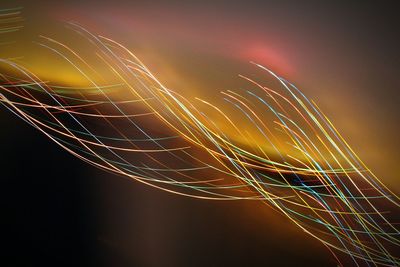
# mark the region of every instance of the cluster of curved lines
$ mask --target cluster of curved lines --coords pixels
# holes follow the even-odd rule
[[[255,78],[239,75],[249,89],[221,91],[220,97],[223,105],[195,97],[189,98],[163,85],[147,67],[127,48],[105,36],[97,36],[75,23],[70,23],[69,27],[84,37],[93,49],[93,54],[113,76],[115,83],[102,85],[96,77],[103,76],[79,51],[51,38],[42,36],[38,44],[69,64],[90,86],[80,88],[57,85],[40,79],[34,72],[10,59],[0,59],[2,65],[7,66],[8,71],[1,72],[0,103],[20,118],[37,129],[68,152],[88,163],[102,169],[172,193],[203,199],[224,200],[238,200],[243,199],[261,201],[284,215],[305,232],[317,239],[333,252],[340,251],[349,256],[355,264],[394,266],[400,264],[400,259],[395,255],[400,243],[399,230],[392,217],[399,209],[399,197],[383,184],[365,165],[314,101],[310,100],[293,84],[261,65],[251,62],[264,76],[273,81],[274,89]],[[1,17],[13,22],[20,11],[4,10]],[[0,33],[19,30],[19,26],[1,29]],[[239,125],[238,120],[249,128]]]

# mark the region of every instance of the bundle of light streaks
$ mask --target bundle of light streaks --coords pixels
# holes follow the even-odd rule
[[[12,8],[8,9],[4,9],[0,10],[0,26],[1,24],[0,30],[0,34],[15,32],[19,30],[23,27],[20,23],[23,20],[21,16],[21,8]]]
[[[362,162],[317,105],[292,84],[263,66],[253,63],[257,76],[253,78],[240,75],[237,79],[244,84],[244,89],[221,91],[220,99],[212,101],[186,96],[163,85],[137,57],[122,45],[105,37],[94,35],[77,24],[69,24],[70,28],[78,33],[82,41],[77,47],[42,36],[38,44],[67,65],[77,81],[83,81],[84,86],[73,86],[40,79],[35,72],[12,60],[2,59],[0,97],[1,103],[23,120],[30,124],[73,155],[101,169],[177,194],[199,198],[221,200],[245,199],[262,201],[285,216],[307,233],[320,241],[334,253],[338,251],[347,254],[356,265],[398,265],[399,231],[395,220],[399,210],[399,199]],[[79,50],[80,45],[90,47],[91,55],[83,55]]]

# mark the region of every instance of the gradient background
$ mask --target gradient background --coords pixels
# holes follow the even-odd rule
[[[24,38],[29,39],[41,34],[63,38],[63,32],[59,31],[63,21],[73,20],[93,31],[102,34],[122,43],[139,55],[170,88],[206,96],[234,86],[237,73],[251,73],[252,69],[246,62],[252,60],[265,65],[293,82],[318,103],[359,155],[381,180],[396,192],[400,192],[399,171],[399,97],[400,41],[398,37],[398,17],[395,4],[370,1],[341,3],[322,1],[300,3],[287,1],[217,1],[211,4],[173,1],[148,3],[139,1],[16,1],[7,5],[25,7],[23,14],[26,18],[27,32]],[[0,156],[1,176],[2,218],[1,237],[6,249],[1,251],[0,266],[251,266],[335,266],[333,259],[322,245],[301,232],[284,218],[256,202],[217,202],[196,200],[165,193],[95,169],[68,154],[39,133],[1,107]],[[37,68],[33,43],[27,42],[13,50],[16,56],[27,54],[33,69]],[[42,69],[43,75],[50,73],[48,69]]]

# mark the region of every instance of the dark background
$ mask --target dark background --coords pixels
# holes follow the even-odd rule
[[[0,204],[1,219],[0,238],[2,245],[0,252],[0,266],[105,266],[109,267],[136,266],[335,266],[333,259],[322,245],[308,237],[287,221],[260,204],[245,202],[217,202],[197,200],[168,194],[96,169],[70,155],[40,133],[0,106]],[[295,4],[285,1],[280,4],[276,1],[229,1],[215,5],[219,11],[226,10],[235,14],[244,12],[246,17],[256,16],[262,18],[272,14],[263,14],[264,9],[273,5],[276,18],[291,22],[278,30],[286,31],[299,21],[305,35],[296,37],[296,29],[291,28],[294,38],[301,38],[305,40],[300,48],[310,59],[297,64],[304,67],[297,75],[308,74],[310,80],[342,82],[352,78],[353,85],[366,88],[369,101],[373,102],[370,115],[381,124],[383,131],[375,133],[376,128],[369,128],[375,135],[390,136],[382,142],[398,151],[399,57],[399,24],[396,3],[387,1],[332,1],[328,4],[324,1]],[[338,57],[333,55],[317,60],[323,54],[340,50],[345,53]],[[348,72],[346,59],[356,63]],[[313,45],[306,47],[310,42],[323,50],[313,50]],[[389,177],[398,184],[397,177]],[[383,116],[373,117],[378,111]],[[316,70],[314,78],[309,74]],[[380,153],[385,154],[385,146]]]

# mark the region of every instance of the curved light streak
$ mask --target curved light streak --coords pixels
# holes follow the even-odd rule
[[[119,43],[102,36],[98,36],[71,22],[70,27],[85,39],[92,48],[92,54],[108,72],[105,79],[95,64],[68,45],[44,36],[38,44],[48,50],[53,56],[64,60],[88,86],[78,87],[54,84],[40,79],[34,72],[7,58],[0,59],[3,71],[1,72],[0,101],[9,110],[75,156],[96,167],[172,193],[203,199],[224,200],[237,200],[242,199],[262,201],[291,220],[294,224],[329,248],[347,254],[355,264],[394,266],[399,264],[399,230],[394,218],[399,211],[399,197],[387,188],[365,165],[314,101],[310,100],[294,85],[258,63],[251,63],[276,85],[273,89],[254,78],[242,75],[238,77],[248,84],[247,89],[221,91],[219,103],[195,97],[188,98],[164,85],[155,76],[133,53]],[[19,11],[4,10],[0,17],[12,23],[18,21]],[[0,33],[19,30],[20,25],[0,28]]]

